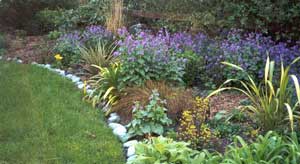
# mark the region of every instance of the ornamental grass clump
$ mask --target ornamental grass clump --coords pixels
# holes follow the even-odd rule
[[[84,46],[79,47],[80,55],[86,65],[87,63],[89,66],[96,65],[100,67],[109,67],[111,63],[115,62],[116,60],[116,59],[113,55],[114,49],[115,51],[116,46],[112,44],[110,45],[107,43],[99,41],[96,46],[92,47],[88,47]],[[90,67],[92,68],[88,68],[88,70],[90,73],[94,74],[98,71],[95,69],[94,68],[96,67]]]
[[[94,89],[92,93],[92,94],[87,95],[86,94],[85,99],[89,101],[93,104],[94,107],[100,104],[100,103],[104,103],[105,106],[111,106],[117,103],[118,98],[119,100],[119,95],[123,88],[122,82],[120,80],[120,75],[121,65],[118,63],[114,63],[107,67],[101,67],[94,65],[92,66],[100,70],[99,71],[98,74],[92,77],[88,82]],[[106,111],[105,110],[107,116],[111,111],[111,108],[110,108]]]
[[[243,81],[238,79],[230,79],[225,82],[224,81],[224,85],[234,82],[239,83],[241,87],[223,87],[211,93],[208,97],[218,93],[225,90],[236,90],[244,94],[248,97],[252,104],[244,106],[253,116],[254,119],[257,120],[264,131],[272,130],[281,132],[289,129],[289,130],[293,131],[296,125],[299,127],[299,118],[300,92],[300,88],[298,78],[294,75],[289,74],[291,67],[300,60],[300,57],[296,58],[291,64],[284,68],[283,62],[281,62],[281,72],[278,86],[274,84],[274,79],[275,62],[270,60],[268,56],[265,67],[264,78],[260,84],[258,85],[248,73],[241,67],[227,62],[223,62],[224,64],[229,66],[232,68],[242,72],[247,76],[247,81]],[[297,98],[295,104],[292,104],[291,99],[295,93]],[[294,91],[288,88],[293,87],[289,84],[291,79],[294,83],[295,89]]]
[[[63,62],[62,60],[63,65],[68,66],[71,64],[78,64],[81,60],[81,55],[80,57],[81,52],[79,47],[90,47],[96,49],[96,46],[97,48],[99,42],[106,43],[104,44],[109,44],[113,43],[113,38],[114,38],[113,34],[109,31],[108,31],[104,28],[105,27],[92,25],[87,27],[82,31],[74,31],[63,35],[59,38],[57,39],[56,44],[54,47],[53,52],[61,54],[64,58]]]

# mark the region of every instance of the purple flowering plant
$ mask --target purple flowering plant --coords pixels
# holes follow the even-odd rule
[[[108,31],[104,28],[105,27],[92,25],[87,27],[82,31],[74,31],[63,35],[58,39],[56,44],[54,48],[54,53],[58,53],[62,55],[64,59],[62,62],[66,66],[73,63],[78,63],[80,60],[80,55],[79,46],[83,46],[92,47],[96,46],[99,41],[103,42],[107,42],[109,43],[113,42],[114,38],[113,34],[109,31]]]
[[[122,79],[125,83],[130,84],[142,85],[146,80],[162,80],[174,83],[183,83],[182,79],[184,72],[184,59],[176,57],[174,51],[170,45],[170,38],[167,33],[159,32],[155,35],[142,31],[136,34],[129,34],[125,28],[119,30],[119,35],[121,39],[118,43],[119,48],[115,53],[116,56],[119,56],[122,64],[123,79]]]

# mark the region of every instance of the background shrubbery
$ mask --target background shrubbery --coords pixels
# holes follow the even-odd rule
[[[128,0],[128,7],[133,9],[142,10],[150,12],[163,13],[169,13],[170,19],[151,22],[154,23],[158,23],[172,28],[176,28],[180,27],[180,24],[192,26],[197,29],[213,34],[217,34],[225,29],[236,28],[242,28],[254,32],[260,32],[271,35],[277,39],[291,39],[298,40],[300,33],[299,27],[300,25],[300,2],[293,0],[279,0],[275,1],[253,0],[243,0],[239,1],[231,0],[201,0],[203,1],[195,0],[160,0],[160,2],[149,0]],[[184,23],[172,20],[180,19],[180,14],[185,14],[187,18]],[[170,13],[174,13],[173,17]]]
[[[49,20],[41,19],[40,16],[36,16],[37,13],[42,10],[47,9],[52,10],[61,8],[62,9],[69,9],[77,7],[79,4],[79,0],[2,0],[0,3],[0,23],[6,25],[11,26],[18,29],[24,29],[32,33],[32,32],[36,32],[43,31],[39,25],[44,21],[48,21]],[[51,19],[52,15],[47,17]]]

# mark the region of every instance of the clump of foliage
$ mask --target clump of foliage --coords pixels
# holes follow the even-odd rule
[[[0,3],[0,24],[4,24],[18,29],[22,29],[34,34],[38,34],[44,32],[48,30],[52,30],[54,25],[52,24],[52,20],[56,18],[60,11],[54,12],[47,12],[51,10],[55,10],[59,8],[63,10],[66,9],[70,9],[78,7],[79,3],[79,0],[28,0],[24,1],[16,0],[2,0]],[[45,9],[45,12],[40,12]],[[46,25],[51,25],[49,26]]]
[[[99,42],[95,47],[84,47],[86,46],[79,47],[80,54],[85,64],[92,65],[96,65],[100,67],[107,67],[112,63],[116,61],[116,59],[113,55],[113,53],[116,47],[116,46],[112,45],[114,44],[108,45],[108,43],[104,43],[100,41]],[[93,75],[95,71],[91,67],[89,70]]]
[[[123,92],[120,96],[120,99],[117,104],[113,106],[113,111],[115,111],[122,116],[122,120],[126,123],[130,121],[132,117],[132,107],[137,100],[143,106],[149,103],[149,98],[151,95],[153,90],[157,90],[160,96],[160,98],[166,100],[167,103],[163,105],[168,109],[167,114],[168,112],[168,117],[175,121],[179,120],[179,117],[183,110],[190,108],[193,104],[193,95],[192,90],[186,90],[182,88],[176,88],[172,87],[163,81],[155,81],[147,80],[144,86],[140,87],[139,86],[129,87],[125,88]]]
[[[95,106],[103,102],[106,106],[111,105],[113,105],[117,103],[119,93],[122,91],[123,87],[121,80],[120,82],[121,74],[121,65],[117,63],[115,63],[108,67],[101,67],[94,65],[93,66],[99,69],[99,73],[91,78],[88,82],[94,89],[92,93],[92,94],[86,96],[86,99],[92,102],[93,106]],[[107,113],[105,114],[110,114],[110,110],[109,110],[105,112]]]
[[[197,161],[193,158],[196,154],[196,152],[188,147],[189,144],[185,142],[178,142],[171,140],[173,139],[165,138],[160,136],[160,137],[155,138],[151,138],[150,140],[143,142],[145,143],[140,143],[136,145],[136,153],[137,157],[133,159],[128,161],[127,164],[143,164],[164,163],[178,163],[187,164],[194,163]]]
[[[217,137],[217,133],[212,131],[205,122],[209,117],[209,103],[208,99],[203,99],[199,97],[197,97],[195,101],[195,107],[192,109],[186,109],[182,114],[182,116],[179,123],[178,132],[178,136],[179,140],[185,141],[191,143],[191,147],[195,148],[194,149],[206,147],[212,139]]]
[[[259,33],[250,33],[244,34],[239,30],[233,30],[228,35],[227,39],[223,40],[220,48],[223,50],[224,54],[222,60],[238,65],[247,71],[254,79],[258,79],[263,77],[264,73],[264,64],[268,55],[273,60],[277,63],[276,67],[275,66],[275,71],[279,71],[281,70],[276,68],[281,68],[279,64],[282,60],[285,64],[290,63],[296,58],[300,56],[300,50],[298,44],[290,47],[285,43],[282,42],[278,43],[274,42],[270,37],[266,37]],[[248,75],[241,71],[237,71],[229,67],[225,67],[223,72],[223,76],[227,79],[233,79],[246,80]],[[300,74],[299,70],[296,67],[299,67],[299,64],[295,63],[296,64],[294,68],[290,68],[293,74]]]
[[[220,111],[210,120],[209,121],[209,126],[218,132],[220,138],[226,138],[230,140],[232,140],[234,136],[242,134],[244,134],[248,136],[255,137],[257,131],[255,131],[247,121],[247,117],[244,112],[241,111],[237,109],[235,109],[228,113],[225,111]],[[241,124],[243,123],[247,123],[245,125]]]
[[[3,55],[4,55],[6,47],[7,47],[5,38],[4,34],[0,33],[0,56]]]
[[[263,136],[260,135],[255,142],[249,144],[239,136],[234,139],[233,145],[229,146],[224,155],[216,153],[210,153],[206,150],[198,151],[193,150],[187,147],[189,144],[185,142],[176,142],[171,139],[165,138],[164,137],[152,138],[144,143],[140,143],[136,145],[136,157],[128,161],[129,164],[141,164],[164,163],[173,163],[192,164],[196,163],[211,164],[240,163],[238,164],[247,163],[276,163],[280,164],[287,163],[292,163],[294,164],[299,163],[300,159],[299,153],[300,151],[300,147],[296,133],[292,133],[290,137],[285,138],[271,131]]]
[[[120,59],[123,64],[122,70],[123,74],[123,81],[130,85],[134,84],[139,85],[143,85],[146,80],[157,80],[155,81],[163,80],[167,82],[183,84],[184,64],[182,58],[177,58],[170,50],[168,45],[168,41],[164,35],[160,32],[157,36],[149,34],[145,32],[140,32],[135,36],[128,33],[124,28],[119,31],[120,37],[123,39],[118,43],[119,49],[115,54],[120,57]]]
[[[300,100],[300,92],[298,78],[294,75],[290,75],[289,72],[293,64],[294,64],[300,60],[300,58],[296,58],[291,64],[286,67],[285,68],[281,62],[281,73],[278,87],[274,83],[274,70],[275,62],[267,58],[266,66],[265,67],[264,78],[261,83],[257,85],[251,76],[242,68],[236,65],[229,63],[225,62],[223,63],[233,68],[246,74],[248,79],[247,81],[243,81],[236,79],[231,79],[227,80],[224,84],[225,85],[233,81],[240,83],[241,88],[233,87],[224,87],[217,90],[208,96],[210,96],[224,90],[231,89],[236,90],[244,94],[248,97],[252,104],[244,107],[249,110],[253,113],[254,118],[256,118],[260,125],[263,129],[265,131],[271,130],[278,131],[286,130],[287,121],[290,125],[290,130],[294,130],[294,121],[299,121],[293,119],[298,117],[298,111],[295,111],[299,108]],[[292,79],[295,85],[295,89],[293,93],[288,88],[290,79]],[[295,93],[298,99],[293,106],[291,103],[291,97]]]
[[[89,47],[95,49],[99,46],[98,42],[102,42],[105,44],[111,44],[113,41],[113,36],[111,32],[107,31],[104,27],[100,26],[96,26],[92,25],[94,26],[89,26],[85,28],[82,32],[76,31],[68,33],[63,35],[58,39],[53,51],[54,53],[58,53],[62,55],[64,58],[63,63],[65,66],[69,66],[70,64],[79,63],[81,58],[80,54],[81,54],[79,46],[80,47],[84,47],[82,46]]]
[[[163,134],[165,130],[165,126],[169,126],[172,122],[167,116],[167,109],[162,106],[165,102],[159,98],[159,94],[157,90],[153,90],[152,94],[149,99],[150,99],[149,104],[144,107],[139,104],[139,102],[136,102],[136,103],[133,110],[133,119],[127,126],[129,130],[128,129],[128,134],[131,136],[152,136],[153,134],[157,135],[161,135]]]
[[[163,0],[159,3],[149,0],[130,0],[126,3],[128,7],[137,10],[141,10],[151,12],[162,15],[162,19],[158,21],[147,21],[152,25],[160,24],[158,25],[168,27],[172,30],[175,26],[175,30],[181,29],[189,27],[192,29],[203,31],[211,35],[218,35],[225,30],[236,28],[241,28],[253,32],[260,32],[271,35],[276,39],[298,39],[300,34],[299,28],[300,11],[299,13],[300,2],[291,0],[283,1],[267,1],[259,0],[245,1],[223,0],[222,1],[216,0],[184,0],[186,1],[178,0]]]

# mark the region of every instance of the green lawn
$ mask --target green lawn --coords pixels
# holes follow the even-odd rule
[[[102,113],[96,111],[87,104],[81,101],[82,95],[71,82],[49,71],[35,66],[11,64],[0,62],[0,164],[5,163],[17,164],[22,163],[30,164],[65,163],[91,164],[95,163],[108,164],[126,163],[122,150],[122,146],[109,128],[105,124]]]

